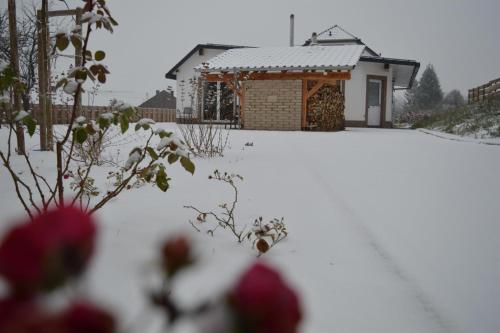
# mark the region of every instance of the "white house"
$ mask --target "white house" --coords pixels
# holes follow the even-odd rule
[[[314,35],[301,46],[254,48],[221,45],[211,49],[199,45],[167,74],[168,78],[177,79],[178,98],[177,107],[180,116],[192,116],[203,121],[233,121],[247,129],[296,130],[337,130],[346,126],[367,127],[392,127],[393,90],[411,88],[420,65],[417,61],[382,57],[356,37],[336,25],[318,34]],[[199,86],[195,93],[186,87],[186,82],[190,80]]]

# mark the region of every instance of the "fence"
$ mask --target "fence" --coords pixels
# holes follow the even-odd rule
[[[496,96],[500,96],[500,78],[498,78],[478,87],[469,90],[468,95],[468,103],[471,104],[475,103],[479,103]]]
[[[137,108],[138,118],[149,118],[157,122],[176,122],[176,109],[154,108]],[[53,105],[53,124],[68,124],[71,117],[72,106],[58,105]],[[81,106],[79,114],[90,120],[96,120],[100,114],[114,111],[113,107],[93,106]],[[35,115],[39,115],[38,109],[38,105],[34,105]]]

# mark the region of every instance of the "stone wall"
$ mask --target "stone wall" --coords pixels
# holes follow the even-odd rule
[[[299,80],[264,80],[258,81],[248,81],[244,82],[245,88],[244,125],[244,129],[269,130],[301,130],[302,89],[302,82]]]

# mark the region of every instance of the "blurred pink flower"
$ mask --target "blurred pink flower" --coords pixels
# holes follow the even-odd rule
[[[298,329],[298,325],[302,318],[302,313],[298,298],[295,292],[287,285],[280,275],[274,270],[261,263],[256,263],[245,273],[231,292],[229,296],[229,305],[234,316],[234,322],[236,326],[236,332],[249,333],[296,333]]]
[[[10,286],[12,292],[25,295],[41,290],[50,290],[63,284],[68,278],[77,276],[83,272],[93,252],[96,233],[96,225],[90,216],[73,207],[56,208],[44,214],[37,215],[34,220],[12,228],[0,243],[0,275],[6,279]]]

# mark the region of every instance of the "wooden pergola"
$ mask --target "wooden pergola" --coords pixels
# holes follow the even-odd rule
[[[56,17],[75,16],[75,25],[80,26],[83,12],[82,8],[48,11],[48,1],[43,1],[42,5],[42,9],[37,11],[37,37],[39,45],[38,52],[39,93],[38,91],[39,107],[40,135],[40,144],[41,150],[53,150],[54,143],[53,132],[53,120],[52,99],[51,74],[50,70],[51,66],[50,60],[51,48],[49,28],[49,18]],[[81,47],[75,47],[75,67],[81,66],[82,62],[82,51]]]
[[[333,71],[329,70],[325,71],[308,70],[300,71],[293,71],[283,70],[278,72],[258,71],[239,71],[235,69],[233,72],[218,72],[220,73],[206,72],[202,72],[202,79],[206,82],[224,82],[234,93],[234,109],[236,113],[236,95],[240,100],[240,119],[244,119],[245,93],[242,83],[246,81],[255,80],[298,80],[302,81],[302,101],[301,124],[302,129],[306,129],[307,121],[308,100],[320,91],[327,84],[336,86],[340,86],[342,81],[351,80],[351,73],[349,70],[345,71]],[[312,86],[308,83],[311,81],[315,82]]]

